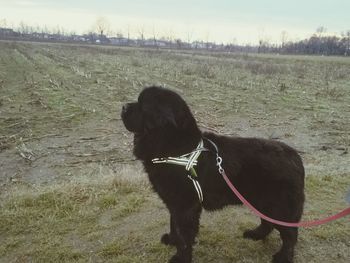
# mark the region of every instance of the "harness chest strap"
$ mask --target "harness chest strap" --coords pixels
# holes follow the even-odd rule
[[[198,177],[197,173],[193,167],[197,165],[198,161],[197,160],[200,155],[202,151],[208,151],[204,146],[203,140],[200,140],[200,141],[197,147],[193,152],[178,157],[156,158],[152,159],[152,163],[157,164],[163,163],[172,164],[183,166],[184,166],[187,171],[189,172],[188,177],[191,180],[198,195],[199,200],[202,204],[203,200],[203,193],[200,185],[197,179]]]

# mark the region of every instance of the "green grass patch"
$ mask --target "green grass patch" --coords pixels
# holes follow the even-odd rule
[[[102,183],[83,181],[53,186],[41,187],[36,189],[20,186],[8,190],[1,200],[0,229],[2,241],[0,245],[0,259],[30,258],[35,262],[84,262],[90,259],[107,262],[165,262],[175,250],[160,244],[159,239],[162,233],[168,231],[168,216],[166,210],[157,198],[150,198],[152,192],[142,183],[131,183],[116,177],[111,177]],[[197,244],[194,250],[194,262],[267,262],[272,254],[279,249],[280,242],[276,231],[265,242],[255,242],[243,239],[242,234],[245,229],[254,227],[258,220],[245,208],[230,207],[219,212],[211,213],[204,212]],[[319,255],[318,250],[327,251],[331,256],[326,256],[327,262],[345,262],[350,253],[346,248],[349,244],[349,235],[350,227],[346,218],[327,225],[300,230],[300,238],[296,251],[296,262],[307,262],[312,259],[315,263],[326,260]],[[334,213],[346,206],[344,197],[349,180],[347,176],[309,176],[306,180],[307,201],[305,211],[305,219],[317,218]],[[309,248],[315,248],[315,253],[310,253]],[[155,212],[148,213],[149,208]]]
[[[148,194],[143,188],[143,184],[131,183],[124,180],[120,180],[115,177],[111,177],[102,183],[74,182],[60,184],[53,186],[44,186],[37,188],[19,185],[7,190],[3,195],[0,205],[0,231],[1,235],[0,254],[0,259],[9,257],[18,256],[25,258],[31,258],[36,262],[84,262],[87,258],[80,246],[76,247],[66,240],[72,235],[79,236],[80,243],[87,244],[92,243],[102,236],[101,231],[105,231],[105,226],[100,223],[101,213],[109,211],[114,220],[127,217],[138,211],[147,199]],[[108,249],[101,254],[108,254]],[[134,191],[130,192],[131,187]]]

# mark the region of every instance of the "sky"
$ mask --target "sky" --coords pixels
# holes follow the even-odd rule
[[[350,30],[350,0],[246,0],[217,0],[213,1],[205,0],[100,0],[95,1],[89,0],[0,0],[0,26],[17,27],[21,22],[34,27],[45,26],[51,30],[60,27],[66,31],[81,34],[89,32],[95,28],[96,20],[101,17],[108,21],[110,34],[121,33],[127,35],[129,31],[131,37],[138,37],[142,31],[146,37],[154,37],[180,38],[186,41],[202,40],[220,43],[257,44],[260,39],[277,44],[281,42],[283,30],[287,40],[300,40],[311,36],[320,25],[326,28],[328,34],[338,34]]]

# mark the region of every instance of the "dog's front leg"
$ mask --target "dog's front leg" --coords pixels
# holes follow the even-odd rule
[[[199,222],[201,211],[201,206],[196,204],[192,207],[188,209],[182,210],[171,211],[176,237],[176,242],[175,244],[177,249],[177,253],[170,259],[169,263],[187,263],[191,262],[192,258],[192,247],[195,241],[195,238],[198,232],[199,226]]]
[[[170,212],[170,233],[165,233],[161,238],[161,242],[166,245],[176,245],[177,239],[176,227],[174,215],[173,216]]]

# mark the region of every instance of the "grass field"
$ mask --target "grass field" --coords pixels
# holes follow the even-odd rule
[[[151,190],[140,165],[131,154],[132,137],[124,128],[119,116],[122,103],[135,99],[143,86],[155,84],[177,90],[189,104],[201,128],[233,135],[267,137],[284,141],[298,149],[302,155],[307,172],[304,220],[318,218],[335,213],[347,206],[345,196],[350,186],[350,58],[211,53],[184,51],[10,42],[0,42],[0,262],[165,262],[176,251],[160,244],[159,240],[162,233],[168,231],[168,214],[163,204]],[[256,225],[259,220],[243,207],[231,207],[219,212],[203,214],[200,231],[194,253],[194,262],[269,262],[270,258],[278,249],[280,241],[275,231],[265,242],[253,242],[242,238],[243,231]],[[348,262],[350,257],[350,223],[348,217],[329,224],[314,228],[301,229],[296,252],[296,263],[311,262]]]

